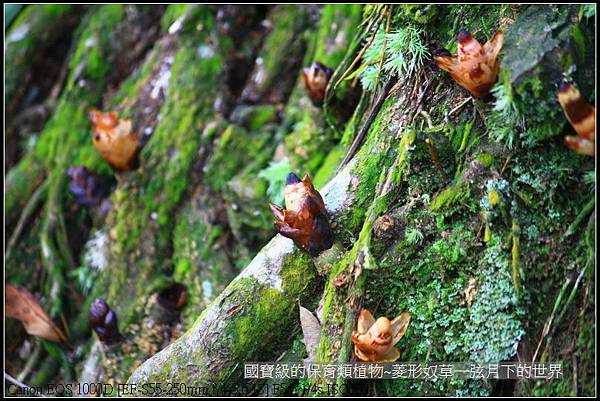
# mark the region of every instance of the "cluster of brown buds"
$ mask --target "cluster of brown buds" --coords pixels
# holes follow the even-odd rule
[[[285,204],[285,209],[270,203],[270,210],[276,218],[275,227],[280,234],[293,240],[296,245],[313,256],[317,256],[322,252],[332,247],[334,240],[334,236],[330,226],[322,197],[314,187],[308,174],[301,181],[296,174],[291,173],[287,176],[284,194]]]
[[[90,308],[90,325],[96,333],[101,342],[107,345],[115,344],[123,339],[118,328],[118,322],[116,313],[110,309],[104,299],[98,297],[92,304]]]
[[[130,170],[134,167],[138,146],[138,136],[132,132],[132,123],[130,119],[119,119],[117,113],[113,112],[104,112],[94,109],[89,112],[89,117],[92,123],[93,142],[97,150],[101,153],[103,157],[115,170],[122,171]]]
[[[402,337],[406,331],[410,321],[411,315],[406,311],[392,321],[385,317],[381,317],[376,320],[370,312],[366,309],[362,309],[358,319],[357,330],[352,332],[352,341],[354,344],[354,353],[358,360],[372,362],[394,362],[400,357],[400,353],[394,346]]]
[[[85,167],[82,166],[78,167],[69,167],[67,173],[70,179],[68,186],[69,190],[74,196],[77,203],[82,206],[93,208],[100,208],[101,212],[106,212],[110,207],[110,201],[108,200],[112,187],[108,179],[98,175]]]
[[[492,87],[496,83],[500,66],[500,62],[498,56],[503,44],[504,34],[500,31],[496,32],[491,39],[482,46],[469,32],[464,31],[459,33],[458,38],[457,55],[452,55],[445,49],[438,51],[434,58],[436,65],[440,68],[448,72],[459,85],[466,89],[474,96],[478,98],[484,98],[488,96]]]
[[[333,74],[332,70],[319,62],[315,61],[310,67],[303,68],[302,74],[306,90],[310,99],[314,106],[319,107],[322,105],[326,89],[330,79]]]
[[[577,136],[565,136],[565,141],[568,147],[580,154],[595,156],[595,107],[584,100],[576,87],[569,83],[562,83],[559,89],[558,99],[564,111],[567,118],[577,134]]]

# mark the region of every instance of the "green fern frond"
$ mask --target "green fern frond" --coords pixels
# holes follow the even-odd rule
[[[359,75],[363,89],[370,91],[374,91],[376,82],[382,84],[386,81],[385,76],[397,75],[402,76],[406,76],[415,72],[423,63],[429,54],[425,45],[422,39],[423,33],[421,29],[410,26],[406,26],[390,32],[386,35],[383,27],[380,27],[374,35],[376,35],[371,44],[362,57],[362,68],[364,68]],[[382,53],[384,57],[383,67],[378,81],[379,66],[381,61]],[[366,40],[371,41],[372,36]]]

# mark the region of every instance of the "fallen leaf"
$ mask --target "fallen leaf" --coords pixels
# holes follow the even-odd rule
[[[5,285],[5,316],[9,318],[14,318],[22,322],[27,332],[31,335],[37,336],[55,342],[61,342],[66,343],[66,337],[50,318],[44,311],[36,298],[26,289],[9,285]]]
[[[299,305],[300,313],[300,320],[305,344],[308,354],[307,360],[310,362],[314,361],[316,356],[316,351],[320,341],[321,324],[315,316],[307,309]]]

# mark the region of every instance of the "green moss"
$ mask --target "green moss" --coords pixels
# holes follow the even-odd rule
[[[427,152],[418,137],[410,152],[410,169],[395,178],[402,183],[392,205],[372,201],[384,165],[388,168],[399,150],[395,145],[394,133],[387,129],[396,121],[394,99],[388,100],[363,142],[351,173],[361,181],[350,181],[356,205],[336,219],[340,240],[355,244],[371,235],[372,224],[364,221],[367,211],[394,213],[399,222],[399,232],[390,244],[379,241],[370,248],[378,268],[364,273],[359,280],[367,289],[364,305],[378,315],[393,317],[406,310],[413,316],[406,334],[398,345],[402,361],[496,361],[514,358],[517,342],[535,350],[557,292],[564,281],[589,263],[594,252],[589,233],[575,232],[568,242],[561,236],[590,198],[580,172],[590,168],[590,161],[569,151],[557,137],[562,124],[544,131],[547,116],[559,118],[561,112],[541,79],[533,77],[511,85],[505,93],[514,97],[509,104],[541,117],[528,119],[524,128],[513,124],[509,128],[517,140],[509,158],[487,142],[488,138],[478,125],[459,124],[447,148],[458,152],[455,182],[433,198],[442,182],[431,178],[437,172],[430,162],[426,165]],[[217,301],[222,308],[247,298],[251,301],[218,324],[229,325],[221,340],[233,345],[235,362],[209,380],[231,382],[238,377],[232,367],[242,359],[273,359],[270,353],[255,354],[257,345],[269,349],[286,347],[295,336],[297,312],[293,299],[283,298],[276,289],[246,278],[236,283]],[[585,395],[594,389],[593,334],[593,267],[582,280],[573,309],[567,309],[567,316],[581,316],[557,327],[555,339],[545,354],[549,360],[564,360],[565,380],[536,384],[521,390],[523,395],[563,395],[572,390],[575,366],[572,361],[577,360],[578,388],[585,386]],[[424,7],[414,8],[415,21],[434,25],[433,35],[445,42],[455,42],[455,34],[462,28],[471,29],[478,37],[492,35],[501,18],[513,15],[511,5],[469,7],[453,5],[438,9],[439,14],[426,15]],[[433,395],[482,396],[491,395],[493,383],[467,380],[427,381],[390,380],[376,383],[390,396],[424,394]],[[301,263],[281,282],[290,294],[310,292],[302,278],[315,274],[304,264],[309,262],[295,252],[285,263]],[[252,181],[250,176],[238,171],[220,179],[221,191],[232,200],[245,198]],[[322,165],[314,181],[325,183],[346,149],[339,145],[330,157],[314,154]],[[201,233],[183,221],[179,241],[187,235],[200,237],[209,245],[219,233],[205,227]],[[190,375],[168,363],[160,367],[164,381],[172,371],[187,380]],[[176,262],[177,272],[189,275],[193,268],[185,256]],[[337,304],[348,300],[329,297],[325,301],[325,314],[332,315]],[[354,248],[332,270],[340,273],[356,256]],[[330,336],[322,338],[322,359],[335,351]],[[492,112],[479,102],[476,106],[487,128]],[[192,347],[202,354],[190,362],[203,370],[205,347]],[[483,169],[464,170],[464,163],[474,157]],[[482,192],[467,179],[467,172],[474,174],[477,185],[491,181]],[[564,358],[565,344],[574,346],[576,359]],[[443,167],[453,169],[452,157],[441,157]],[[445,106],[441,105],[431,116],[443,115]],[[343,315],[333,315],[333,323],[343,323]],[[304,122],[302,113],[297,113],[294,122]],[[421,233],[421,240],[415,241],[411,232]],[[301,150],[308,135],[297,142]],[[344,145],[351,143],[353,135],[347,135]],[[279,330],[281,337],[273,337],[271,330]],[[208,315],[204,311],[194,328]],[[264,192],[264,186],[256,185],[256,192]],[[189,243],[178,245],[187,252]],[[499,174],[499,161],[505,161]]]
[[[175,372],[178,380],[186,381],[190,385],[227,384],[237,383],[243,373],[243,361],[270,361],[280,355],[281,350],[292,345],[292,341],[298,331],[298,302],[314,309],[321,287],[315,269],[307,255],[296,248],[293,253],[285,256],[281,270],[267,282],[250,277],[238,277],[228,287],[198,318],[193,326],[171,347],[172,357],[183,369],[173,370],[169,363],[152,359],[146,362],[149,366],[151,378],[164,379]],[[214,308],[224,311],[223,320],[216,322],[220,328],[220,334],[215,346],[228,354],[228,360],[233,362],[221,367],[216,371],[207,369],[205,360],[215,360],[211,354],[212,350],[199,346],[190,348],[190,344],[199,341],[204,345],[206,338],[195,338],[198,327]],[[188,367],[192,365],[193,372],[205,372],[199,375],[192,374]],[[129,380],[135,380],[135,375]],[[272,285],[275,281],[280,284]]]
[[[172,24],[180,18],[193,7],[193,5],[185,4],[170,4],[167,8],[162,18],[161,23],[162,30],[166,32],[170,28]]]
[[[512,277],[515,290],[517,296],[519,296],[520,290],[520,277],[519,254],[519,241],[520,229],[517,223],[513,221],[511,232],[512,242]]]
[[[273,353],[269,354],[266,350],[276,350],[281,348],[281,341],[288,343],[290,336],[285,334],[293,332],[294,327],[293,323],[299,320],[296,299],[299,298],[301,304],[306,305],[314,302],[314,297],[319,293],[314,285],[317,275],[309,259],[305,254],[298,252],[294,258],[290,257],[281,272],[282,290],[276,289],[256,283],[253,279],[244,279],[238,282],[238,286],[243,286],[244,291],[236,295],[245,300],[250,292],[254,292],[255,303],[236,319],[231,329],[235,336],[232,352],[242,358],[250,358],[244,360],[261,360],[268,361],[273,357],[279,356]],[[256,353],[257,349],[263,350],[260,355]],[[235,298],[230,301],[235,303]]]
[[[488,192],[488,197],[489,207],[492,209],[501,203],[501,198],[500,194],[497,190],[493,189]]]
[[[224,228],[220,225],[211,224],[204,211],[212,207],[206,199],[202,198],[188,203],[177,215],[176,224],[173,233],[173,252],[172,259],[174,267],[173,277],[174,281],[186,284],[188,293],[188,307],[183,310],[182,317],[189,327],[200,313],[225,287],[228,282],[232,279],[233,273],[228,256],[224,251],[215,249],[215,244],[223,233]]]
[[[572,39],[577,47],[578,54],[580,59],[585,60],[587,53],[587,47],[586,49],[588,43],[582,30],[580,24],[575,24],[572,29],[570,33]]]
[[[308,100],[303,81],[299,78],[286,108],[286,125],[292,126],[292,130],[285,137],[286,152],[291,164],[295,170],[315,176],[321,165],[329,158],[330,165],[340,160],[332,160],[329,151],[335,146],[337,133],[325,122],[322,108],[313,106]],[[303,65],[308,66],[317,61],[335,70],[342,61],[348,49],[350,43],[360,22],[361,5],[347,5],[341,6],[336,4],[323,7],[318,30],[309,43],[309,47],[304,56]],[[340,99],[344,97],[347,85],[341,85],[337,90],[336,96]]]
[[[355,165],[354,170],[351,174],[361,177],[361,184],[358,190],[354,193],[355,205],[351,210],[342,213],[338,218],[338,223],[345,227],[347,231],[351,232],[361,226],[367,209],[374,195],[373,191],[382,169],[382,164],[387,166],[396,154],[391,153],[396,151],[395,147],[388,153],[389,139],[392,137],[389,126],[391,116],[389,112],[393,104],[393,99],[388,99],[384,103],[380,111],[370,127],[362,146],[356,155],[357,161]]]
[[[282,58],[293,55],[296,50],[305,46],[305,41],[306,37],[300,33],[307,27],[308,20],[305,8],[297,5],[279,5],[271,13],[270,18],[274,25],[270,33],[266,38],[258,57],[262,62],[260,75],[261,79],[254,82],[258,93],[264,93],[268,91],[286,71],[281,71],[285,64],[281,62]]]
[[[78,66],[84,66],[83,75],[95,81],[102,80],[110,70],[112,66],[107,62],[106,52],[110,51],[112,44],[112,37],[102,33],[102,26],[113,26],[123,19],[125,6],[115,4],[111,5],[102,6],[85,25],[85,29],[89,33],[88,40],[84,41],[80,41],[68,66],[76,72]],[[72,87],[75,83],[75,77],[71,76],[67,87]]]
[[[464,300],[462,291],[466,287],[470,276],[477,273],[477,251],[473,233],[469,232],[463,224],[457,222],[448,230],[449,236],[421,246],[410,245],[406,243],[398,246],[398,252],[387,256],[385,262],[381,264],[380,270],[371,275],[366,307],[377,299],[375,288],[386,283],[386,297],[379,306],[377,314],[383,316],[394,317],[405,311],[411,312],[412,318],[406,334],[397,346],[401,352],[401,361],[415,361],[428,362],[444,360],[451,361],[468,360],[468,353],[462,334],[470,317],[469,309]],[[454,394],[460,391],[466,391],[470,394],[483,394],[487,392],[485,382],[470,382],[464,380],[437,382],[416,382],[409,380],[395,380],[385,385],[388,395],[421,394]],[[415,222],[423,219],[415,217]]]
[[[371,253],[371,234],[376,218],[385,212],[388,207],[391,197],[390,193],[380,193],[373,199],[367,212],[358,239],[354,244],[351,250],[337,257],[338,261],[333,263],[327,285],[323,307],[323,325],[321,338],[316,353],[317,361],[323,363],[344,363],[350,360],[352,347],[350,339],[351,334],[354,329],[355,312],[348,307],[348,303],[357,302],[362,298],[367,280],[368,271],[374,270],[378,268],[376,260]],[[393,165],[387,170],[382,170],[377,181],[377,186],[386,185],[400,186],[408,171],[409,161],[413,143],[417,135],[416,131],[409,129],[404,132],[398,146],[398,153]],[[356,271],[357,262],[364,271],[356,277],[346,291],[336,288],[332,283],[343,273],[352,278]],[[314,378],[313,383],[321,385],[329,381]],[[337,378],[336,384],[340,385],[346,382],[341,378]]]
[[[334,70],[339,65],[343,58],[348,46],[356,32],[356,28],[360,25],[361,20],[362,6],[358,4],[326,4],[322,10],[319,22],[319,28],[317,33],[314,37],[315,45],[313,59],[321,62]]]
[[[112,273],[107,302],[119,299],[119,311],[126,321],[131,317],[131,312],[142,294],[150,294],[165,280],[164,272],[171,268],[168,256],[173,228],[173,216],[188,186],[190,169],[200,144],[202,129],[214,118],[212,106],[219,89],[217,83],[224,59],[222,55],[228,48],[228,42],[217,42],[217,46],[222,45],[209,57],[200,55],[197,50],[198,45],[209,42],[214,45],[211,35],[213,13],[208,9],[198,7],[190,14],[187,21],[195,26],[203,26],[201,31],[185,33],[181,37],[181,47],[174,56],[169,84],[169,95],[161,109],[162,118],[149,141],[140,154],[140,168],[126,175],[113,195],[114,209],[108,220],[112,227],[111,257],[110,266]],[[131,274],[137,275],[145,271],[146,279],[129,286]],[[123,295],[122,286],[128,286],[129,290]],[[139,251],[143,246],[144,252]]]
[[[495,163],[495,159],[494,155],[484,152],[480,152],[476,157],[477,160],[483,167],[488,168],[492,167]]]
[[[50,213],[54,219],[56,214],[61,215],[65,201],[62,194],[67,192],[67,168],[72,163],[79,163],[100,171],[103,162],[97,152],[91,152],[93,146],[88,136],[89,124],[87,117],[87,111],[99,101],[106,76],[98,75],[94,90],[74,84],[81,77],[74,64],[70,64],[71,69],[67,81],[67,86],[51,118],[46,125],[34,147],[29,153],[8,175],[8,185],[12,183],[19,186],[7,198],[7,216],[14,218],[20,214],[17,208],[23,207],[29,195],[39,184],[44,176],[49,184],[48,194],[45,206],[45,213]],[[87,42],[87,51],[101,52],[100,46],[105,45],[108,37],[117,27],[124,15],[115,16],[113,7],[105,6],[92,9],[85,17],[86,23],[77,35],[79,49]],[[61,260],[55,255],[44,254],[49,263],[56,264],[55,276],[51,279],[58,283],[62,283],[62,269],[67,266],[67,260]],[[41,234],[45,245],[55,247],[54,241],[60,241],[62,238],[55,238],[44,229]],[[79,54],[79,62],[86,64],[88,59],[85,54]],[[67,257],[64,246],[59,246],[55,251],[61,250],[61,257]],[[111,63],[110,54],[105,54],[105,64]],[[98,38],[95,42],[89,43],[91,37]],[[47,220],[45,228],[49,226]]]
[[[371,273],[365,304],[367,308],[377,305],[378,314],[392,318],[405,311],[410,311],[412,319],[406,334],[398,345],[401,352],[401,361],[456,361],[501,360],[514,352],[513,347],[523,334],[510,271],[510,254],[500,247],[499,241],[495,239],[487,249],[480,244],[476,236],[476,228],[471,223],[478,212],[463,208],[461,213],[454,214],[448,223],[436,229],[427,223],[439,213],[424,210],[417,206],[404,217],[406,226],[421,230],[425,237],[420,243],[412,243],[408,237],[401,239],[395,246],[394,251],[386,253],[378,271]],[[486,382],[463,380],[414,382],[410,380],[393,380],[383,386],[389,395],[427,394],[434,395],[454,394],[489,395],[491,389]],[[386,289],[386,296],[382,301],[377,289],[383,285]],[[467,303],[465,291],[468,287],[473,289],[472,297]],[[505,299],[507,303],[494,304],[495,299]]]
[[[119,91],[110,99],[110,103],[117,107],[121,118],[126,118],[131,117],[135,103],[137,100],[137,96],[142,88],[148,83],[147,81],[152,77],[157,65],[160,49],[157,47],[150,52],[148,58],[140,68],[135,70],[129,78],[123,82],[119,88]]]
[[[237,175],[229,181],[224,191],[223,196],[229,205],[236,205],[227,208],[227,213],[229,225],[237,241],[247,247],[252,255],[262,248],[273,234],[273,218],[268,206],[268,200],[266,192],[267,188],[263,180],[256,176],[254,172]],[[242,263],[238,265],[241,268],[245,267]]]
[[[264,168],[258,173],[258,177],[268,182],[267,194],[271,203],[282,205],[284,204],[284,195],[285,183],[287,176],[292,169],[292,168],[287,159],[285,158],[277,162],[271,162],[268,167]]]
[[[260,105],[244,107],[237,107],[230,119],[247,130],[252,132],[261,130],[265,125],[276,120],[278,111],[274,105],[264,104],[265,105]]]
[[[256,173],[266,165],[273,152],[272,132],[266,131],[251,133],[236,125],[229,125],[222,134],[213,150],[213,154],[207,165],[205,180],[212,190],[217,192],[222,191],[230,180],[242,170]],[[253,155],[252,160],[248,163],[247,155]]]
[[[61,98],[52,118],[47,124],[34,149],[35,157],[44,161],[44,167],[48,172],[57,168],[64,174],[69,163],[76,163],[97,170],[101,173],[107,173],[111,170],[94,149],[88,135],[89,129],[88,110],[100,100],[100,93],[110,67],[110,36],[123,17],[122,8],[113,6],[101,6],[94,13],[88,14],[85,28],[80,34],[79,46],[69,64],[71,71],[67,81],[66,93]],[[100,87],[100,91],[90,91],[80,87],[77,83],[82,75],[94,80]],[[91,61],[88,57],[94,57],[98,56],[102,61],[103,66],[96,65],[90,68]],[[80,65],[85,66],[83,73],[77,70]]]
[[[29,289],[33,293],[37,293],[33,289],[32,285],[42,285],[41,269],[31,267],[41,267],[41,256],[39,250],[39,241],[41,230],[41,221],[36,220],[30,228],[22,236],[11,251],[10,258],[7,258],[5,262],[6,281],[11,284],[21,286]]]
[[[340,275],[344,270],[348,275],[348,268],[354,265],[359,247],[358,241],[351,250],[340,256],[338,261],[333,264],[326,287],[323,306],[322,319],[323,328],[318,347],[316,351],[315,361],[318,363],[346,363],[349,359],[348,351],[350,353],[349,337],[350,333],[344,332],[351,327],[345,321],[349,318],[347,303],[352,294],[361,294],[364,289],[366,274],[364,273],[358,277],[349,291],[341,291],[335,288],[332,283],[334,279]],[[313,383],[322,385],[327,381],[314,378]]]
[[[502,63],[504,72],[509,72],[510,76],[508,80],[503,80],[503,86],[512,86],[510,103],[515,111],[513,118],[505,114],[495,117],[493,112],[491,135],[497,138],[510,136],[519,140],[520,145],[530,147],[560,134],[565,121],[562,110],[557,101],[557,93],[556,84],[567,74],[587,91],[591,72],[586,67],[593,58],[586,49],[591,48],[593,40],[591,34],[593,27],[588,23],[576,21],[577,6],[563,5],[565,6],[531,6],[518,16],[515,22],[507,28]],[[495,112],[502,109],[499,103],[502,98],[497,96]],[[494,90],[495,95],[501,95],[504,93]],[[524,40],[532,45],[525,47]],[[508,129],[511,134],[501,134]],[[508,123],[508,128],[501,128]],[[573,70],[573,66],[580,67]]]
[[[328,153],[325,159],[320,167],[314,177],[313,182],[316,188],[322,188],[330,179],[334,177],[337,168],[340,162],[346,154],[347,148],[339,143]]]
[[[594,4],[582,4],[581,7],[579,16],[580,20],[583,17],[588,18],[592,18],[595,16],[596,12],[596,5]]]
[[[467,192],[465,190],[467,189],[467,185],[460,177],[458,181],[445,189],[441,192],[431,201],[430,206],[430,210],[435,211],[442,211],[442,209],[450,208],[452,206],[460,203],[466,200],[468,196]]]
[[[290,161],[294,169],[308,173],[313,174],[322,163],[326,155],[325,151],[331,148],[333,144],[330,134],[332,134],[323,128],[324,122],[321,120],[320,111],[314,108],[310,108],[302,116],[301,120],[296,122],[293,129],[285,140],[286,149],[288,150]]]
[[[11,232],[16,225],[22,211],[33,193],[43,180],[45,172],[42,167],[42,163],[30,153],[19,161],[6,175],[5,192],[4,203],[5,201],[5,215],[7,232]]]
[[[479,288],[477,297],[471,308],[470,318],[465,327],[465,331],[462,335],[463,342],[473,361],[487,361],[493,363],[508,359],[515,354],[519,340],[524,334],[523,326],[519,319],[521,317],[517,304],[516,292],[513,283],[509,259],[501,248],[499,240],[495,237],[489,243],[480,265],[484,280]]]
[[[510,5],[471,5],[467,7],[458,4],[439,7],[435,5],[421,5],[411,4],[402,6],[395,14],[394,22],[399,23],[406,21],[426,26],[430,30],[441,40],[445,48],[455,54],[456,48],[456,37],[461,30],[469,30],[476,38],[483,37],[489,39],[495,32],[502,20],[513,15]]]
[[[403,18],[409,19],[415,22],[420,24],[427,25],[436,19],[440,13],[440,8],[433,5],[406,4],[401,6],[399,13]]]

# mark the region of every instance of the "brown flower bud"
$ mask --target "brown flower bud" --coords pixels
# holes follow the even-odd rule
[[[333,73],[332,70],[319,62],[315,62],[309,67],[303,68],[303,80],[310,99],[314,106],[319,107],[322,105],[327,85]]]
[[[578,136],[565,136],[565,141],[568,147],[580,154],[595,156],[595,107],[584,100],[575,86],[569,83],[562,83],[559,89],[558,99],[564,111],[567,118],[576,132]]]
[[[110,207],[110,202],[108,198],[112,190],[112,186],[108,178],[99,175],[83,166],[78,167],[69,167],[67,173],[70,179],[69,186],[69,190],[74,196],[77,203],[82,206],[94,208],[100,208],[101,212],[106,213]]]
[[[392,362],[397,360],[400,355],[398,350],[394,346],[402,337],[406,331],[411,317],[410,313],[405,312],[391,322],[385,317],[381,317],[376,320],[368,310],[362,309],[358,319],[357,330],[352,332],[352,341],[354,344],[354,352],[356,357],[361,361],[380,362]]]
[[[110,309],[104,299],[98,297],[92,304],[90,308],[90,325],[94,330],[102,343],[109,345],[116,343],[122,340],[122,337],[118,329],[118,322],[116,313]]]
[[[446,51],[439,51],[434,57],[434,61],[438,67],[448,72],[457,83],[467,90],[474,96],[478,98],[483,98],[489,95],[491,89],[497,80],[500,66],[500,62],[498,56],[503,44],[504,34],[500,31],[496,32],[492,38],[482,46],[469,32],[464,31],[458,34],[458,44],[457,55],[452,56]]]
[[[117,113],[111,112],[102,112],[94,109],[89,112],[89,117],[92,123],[93,141],[96,148],[102,155],[105,160],[115,169],[119,171],[129,170],[133,168],[137,151],[138,136],[132,132],[132,122],[128,119],[119,119]]]
[[[285,209],[270,203],[271,211],[277,220],[275,226],[280,234],[293,240],[295,244],[313,256],[317,256],[323,251],[332,247],[334,236],[329,224],[322,197],[315,189],[308,174],[301,181],[294,173],[290,173],[287,178],[284,194],[285,200]]]

